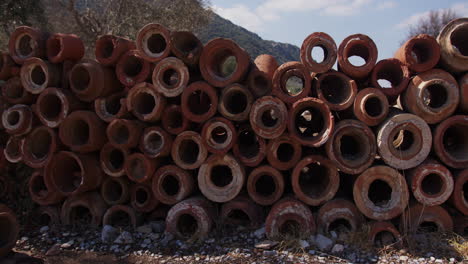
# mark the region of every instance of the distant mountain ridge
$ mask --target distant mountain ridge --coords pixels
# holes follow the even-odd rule
[[[195,32],[204,44],[205,43],[214,38],[220,37],[233,39],[236,43],[247,51],[253,60],[260,54],[269,54],[275,57],[280,64],[289,61],[299,61],[300,48],[292,44],[276,42],[269,40],[264,40],[256,34],[237,25],[228,20],[221,17],[215,13],[213,13],[213,18],[211,22],[196,32]]]

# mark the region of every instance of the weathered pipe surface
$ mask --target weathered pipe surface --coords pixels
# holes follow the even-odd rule
[[[217,110],[218,104],[218,100],[217,91],[212,86],[207,83],[202,81],[198,81],[191,84],[186,88],[184,90],[181,96],[181,106],[183,115],[188,119],[193,122],[202,123],[206,121],[215,115]]]
[[[426,206],[431,206],[440,205],[448,200],[454,189],[454,181],[451,172],[446,167],[434,160],[429,159],[418,166],[410,170],[407,174],[407,182],[414,196],[418,202]]]
[[[352,233],[356,232],[360,230],[365,220],[363,216],[353,202],[343,199],[334,199],[324,204],[319,210],[317,216],[317,232],[326,236],[331,237],[331,232],[335,232],[339,237],[348,233]]]
[[[251,69],[248,76],[247,83],[249,89],[256,98],[268,95],[271,93],[273,75],[276,70],[279,66],[277,61],[273,56],[266,54],[262,54],[257,56]]]
[[[52,159],[45,168],[45,174],[46,182],[51,183],[51,186],[64,196],[70,196],[96,189],[101,185],[104,175],[100,168],[98,160],[96,156],[91,154],[76,154],[72,152],[64,151],[60,151],[55,154]]]
[[[50,87],[41,92],[38,97],[34,109],[36,115],[42,124],[51,128],[57,128],[66,118],[69,114],[76,110],[84,109],[86,105],[79,101],[70,90],[63,89]]]
[[[440,47],[435,38],[429,35],[425,34],[420,34],[411,38],[404,43],[395,54],[395,58],[399,59],[402,63],[406,65],[411,71],[416,73],[423,72],[431,69],[436,66],[439,61],[441,52]]]
[[[201,55],[199,63],[200,71],[203,77],[207,82],[216,87],[224,87],[230,84],[243,81],[249,69],[250,63],[250,56],[244,49],[240,47],[232,40],[223,38],[216,38],[209,41],[205,46]]]
[[[63,62],[67,60],[74,61],[79,61],[84,55],[85,51],[85,47],[83,42],[77,35],[71,34],[65,34],[57,33],[50,36],[46,42],[47,52],[47,57],[50,62],[55,63],[59,63]]]
[[[29,180],[28,185],[28,189],[32,200],[36,203],[43,206],[47,205],[51,205],[59,203],[64,200],[64,196],[57,192],[53,185],[47,183],[44,176],[43,171],[37,171],[33,172]]]
[[[194,197],[183,201],[173,206],[169,211],[166,218],[166,232],[170,233],[179,239],[192,241],[201,240],[207,237],[214,225],[214,218],[216,217],[215,208],[213,204],[207,200],[201,197]]]
[[[34,120],[34,115],[31,109],[28,105],[18,104],[14,105],[3,111],[2,116],[2,124],[8,134],[16,136],[21,136],[26,134],[30,132],[33,126]]]
[[[347,119],[338,122],[335,126],[334,132],[325,145],[327,155],[330,160],[334,161],[335,165],[342,171],[349,174],[360,174],[365,170],[373,163],[377,150],[375,135],[369,127],[358,120]]]
[[[60,148],[60,143],[57,136],[55,131],[51,128],[44,126],[38,126],[31,131],[24,139],[22,147],[23,162],[30,167],[35,168],[41,168],[45,166],[52,158],[53,154]]]
[[[10,136],[7,142],[4,150],[3,150],[5,158],[8,162],[13,163],[17,163],[21,162],[23,158],[22,151],[22,146],[24,142],[24,139],[20,137]]]
[[[192,175],[188,172],[174,165],[167,165],[159,168],[156,172],[152,180],[152,188],[154,196],[162,203],[166,204],[171,205],[178,203],[185,199],[194,191],[195,187],[195,183]]]
[[[448,166],[456,169],[468,168],[468,139],[466,136],[468,132],[468,116],[462,115],[455,115],[441,122],[435,129],[433,139],[434,150],[440,160]]]
[[[103,216],[102,225],[108,225],[119,228],[126,228],[130,225],[134,230],[142,221],[141,217],[131,206],[121,205],[114,205],[107,209]]]
[[[129,189],[130,183],[126,177],[122,176],[123,177],[107,177],[103,182],[101,186],[100,192],[103,199],[108,205],[126,204],[129,200],[130,195],[130,191]]]
[[[174,104],[172,105],[168,105],[165,109],[162,115],[161,119],[161,123],[164,130],[173,135],[177,135],[187,130],[189,130],[190,122],[182,113],[182,108],[178,105]]]
[[[199,59],[203,50],[203,43],[199,40],[197,36],[191,32],[187,31],[171,31],[171,43],[172,41],[171,51],[175,56],[181,60],[186,64],[194,67],[198,65]]]
[[[101,64],[105,66],[110,66],[115,65],[123,54],[129,50],[133,50],[136,46],[131,40],[124,38],[112,35],[103,35],[98,37],[95,44],[95,56],[97,61]]]
[[[8,52],[0,52],[0,80],[7,80],[14,76],[16,71],[17,71],[17,67],[15,63]]]
[[[200,167],[205,160],[208,154],[208,152],[206,148],[203,144],[201,136],[197,132],[191,131],[185,131],[178,135],[173,142],[171,151],[171,155],[173,160],[176,165],[183,169],[188,170],[192,170]]]
[[[130,89],[128,93],[126,101],[127,105],[127,109],[136,117],[140,120],[146,122],[154,122],[159,121],[166,105],[166,98],[159,93],[152,84],[143,82],[138,84]]]
[[[449,201],[450,201],[452,205],[456,208],[463,214],[468,217],[468,190],[467,192],[468,184],[468,169],[465,169],[454,174],[454,188]]]
[[[153,24],[148,24],[146,25],[138,31],[136,39],[136,47],[142,57],[146,60],[152,63],[158,62],[170,55],[172,45],[171,34],[169,30],[165,27],[159,24]]]
[[[438,35],[437,40],[440,46],[441,50],[440,62],[448,70],[456,73],[466,71],[468,70],[468,47],[466,44],[466,35],[468,31],[468,18],[460,18],[453,20],[445,25],[445,26]]]
[[[257,135],[266,139],[273,139],[279,137],[286,130],[287,124],[288,114],[288,110],[285,104],[278,98],[271,96],[265,96],[256,100],[252,106],[249,119],[252,128]]]
[[[285,188],[284,177],[279,171],[267,165],[263,165],[252,170],[249,175],[247,181],[247,190],[250,197],[257,204],[265,206],[274,204],[277,201],[282,197]]]
[[[133,208],[139,212],[148,213],[154,210],[160,203],[154,196],[150,186],[146,184],[136,184],[131,186],[130,193],[130,203]]]
[[[44,58],[46,55],[46,42],[48,37],[49,37],[47,33],[38,30],[27,26],[21,26],[16,28],[10,36],[8,46],[9,52],[13,60],[18,64],[23,64],[25,60],[33,57],[40,58]]]
[[[135,120],[119,119],[115,119],[110,122],[106,129],[106,133],[110,144],[114,145],[115,147],[126,148],[133,148],[137,146],[140,140],[140,136],[142,133],[144,126],[144,124],[140,122]]]
[[[198,173],[198,186],[203,195],[208,199],[215,202],[226,202],[236,197],[240,192],[246,179],[244,167],[230,154],[223,155],[211,155],[200,167]]]
[[[291,175],[291,181],[294,193],[297,198],[307,204],[313,206],[319,206],[332,199],[335,195],[340,184],[340,179],[337,168],[331,160],[319,155],[311,155],[303,158],[295,167]]]
[[[106,97],[100,97],[94,101],[94,111],[102,120],[106,122],[110,122],[115,119],[124,118],[131,116],[130,115],[127,109],[127,92],[119,92]]]
[[[237,135],[238,135],[237,142],[233,147],[233,153],[236,158],[243,164],[250,167],[255,167],[259,165],[264,159],[266,155],[266,143],[264,139],[256,134],[248,124],[245,124],[239,127]]]
[[[379,124],[386,119],[389,111],[389,103],[387,98],[384,93],[380,90],[376,88],[366,88],[361,90],[357,93],[354,101],[353,110],[354,116],[359,120],[369,126],[375,126]]]
[[[307,67],[308,71],[318,73],[323,73],[328,71],[335,64],[337,57],[337,49],[336,44],[332,37],[327,34],[323,32],[314,32],[307,37],[303,42],[300,51],[300,57],[303,64]],[[314,48],[321,49],[323,53],[323,58],[314,58],[313,52]]]
[[[106,67],[93,60],[83,60],[73,66],[69,73],[69,82],[70,88],[81,101],[87,102],[91,102],[100,97],[105,97],[122,90],[122,86],[117,79],[114,71],[112,68]]]
[[[304,98],[308,96],[311,90],[311,76],[308,70],[304,64],[294,61],[290,61],[292,62],[287,62],[278,67],[274,73],[272,81],[273,86],[272,89],[272,95],[276,96],[286,104],[292,104],[298,100]]]
[[[408,187],[404,178],[398,171],[390,167],[384,166],[375,166],[368,169],[358,176],[354,184],[353,189],[354,202],[361,212],[368,218],[376,220],[389,220],[398,216],[404,212],[409,200],[409,194]]]
[[[25,89],[24,88],[19,77],[16,76],[9,79],[2,85],[1,90],[2,94],[2,99],[11,104],[29,104],[33,103],[34,99],[33,95]]]
[[[103,171],[108,175],[114,177],[119,177],[125,175],[125,162],[129,155],[130,155],[130,151],[128,149],[116,147],[110,144],[111,143],[107,143],[101,148],[100,155],[100,164]]]
[[[15,215],[14,212],[4,205],[0,204],[0,245],[0,258],[5,256],[12,250],[16,243],[19,233],[20,227]]]
[[[403,246],[402,245],[402,238],[399,231],[395,227],[391,222],[387,221],[372,221],[369,225],[369,241],[375,246],[380,248],[391,245],[399,247]]]
[[[345,74],[350,77],[354,79],[362,79],[367,77],[372,70],[376,63],[378,55],[378,51],[377,47],[372,39],[366,35],[362,34],[354,34],[345,38],[341,43],[338,49],[338,69]],[[364,62],[361,64],[354,61],[349,60],[354,57],[360,57]]]
[[[244,86],[240,84],[234,83],[222,89],[218,102],[218,112],[226,118],[232,121],[240,122],[248,120],[249,116],[250,110],[254,101],[254,98],[251,92]]]
[[[237,132],[232,122],[224,118],[220,117],[216,117],[209,120],[204,124],[201,132],[201,136],[204,144],[208,151],[215,154],[223,154],[228,152],[233,146],[237,140]]]
[[[266,236],[270,239],[277,239],[279,240],[287,238],[303,238],[308,237],[316,232],[316,226],[314,218],[309,208],[301,202],[292,198],[286,197],[277,202],[271,209],[266,219],[265,227],[266,231]]]
[[[393,59],[385,59],[378,62],[373,69],[371,74],[370,79],[372,86],[381,90],[385,95],[391,99],[393,99],[403,92],[406,88],[408,84],[410,76],[410,72],[407,66],[404,65],[400,60],[392,58]],[[378,80],[386,80],[391,85],[387,86],[379,83]]]
[[[136,152],[126,157],[124,166],[126,174],[131,181],[138,183],[150,182],[158,165],[158,160],[149,158],[141,153]]]
[[[100,150],[107,140],[105,132],[105,124],[94,112],[88,111],[83,111],[76,111],[67,116],[65,120],[59,125],[59,136],[61,141],[73,151],[81,153],[86,153]]]
[[[437,206],[427,206],[417,203],[410,206],[405,212],[400,219],[400,232],[404,234],[410,233],[411,234],[423,232],[451,232],[453,229],[453,221],[451,217],[448,213],[443,207]]]
[[[269,141],[266,150],[267,159],[269,164],[273,167],[279,170],[288,170],[294,167],[299,161],[302,155],[302,148],[301,144],[286,133],[276,138]]]
[[[387,119],[379,126],[377,134],[377,145],[378,151],[381,157],[386,163],[394,168],[403,170],[413,168],[422,163],[427,157],[431,150],[432,142],[432,134],[430,129],[426,122],[421,118],[415,115],[406,113],[399,112],[398,110],[392,109],[392,111]]]
[[[142,153],[148,157],[153,158],[163,157],[171,155],[172,142],[173,142],[172,136],[159,126],[154,126],[152,127],[147,127],[142,133],[139,144],[139,148]]]
[[[180,95],[184,90],[186,88],[190,78],[189,70],[182,60],[174,57],[168,57],[159,62],[155,67],[152,73],[152,82],[157,91],[167,97],[176,97]]]
[[[220,214],[220,218],[223,225],[230,225],[236,227],[241,226],[253,229],[257,228],[261,225],[264,220],[263,217],[262,208],[256,204],[251,200],[247,197],[241,195],[226,203],[222,204]]]
[[[129,50],[120,57],[116,65],[115,72],[116,70],[116,75],[121,84],[127,87],[131,87],[150,78],[151,71],[152,69],[152,65],[142,57],[141,57],[139,52],[136,50]]]
[[[468,73],[466,73],[459,78],[459,83],[458,81],[460,92],[459,96],[460,98],[459,107],[463,112],[464,113],[468,113]]]
[[[439,69],[433,69],[419,74],[412,78],[407,88],[400,98],[403,106],[410,112],[420,117],[429,124],[436,124],[446,119],[454,113],[459,103],[459,88],[456,80],[449,73]]]
[[[71,196],[63,203],[61,211],[61,220],[62,224],[66,225],[77,226],[94,226],[96,227],[101,225],[103,216],[107,208],[107,206],[102,198],[98,193],[94,192],[89,192]]]
[[[288,130],[291,136],[303,145],[311,147],[319,147],[326,143],[326,142],[333,133],[334,125],[334,117],[331,112],[329,107],[322,100],[310,97],[299,100],[293,104],[289,111]]]
[[[341,111],[351,107],[354,101],[357,91],[357,86],[356,82],[344,74],[340,72],[335,71],[332,71],[319,75],[314,88],[317,94],[318,98],[327,104],[332,111]]]

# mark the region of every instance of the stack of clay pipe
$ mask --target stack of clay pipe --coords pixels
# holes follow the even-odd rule
[[[85,47],[77,35],[45,33],[29,27],[19,27],[11,35],[7,52],[1,55],[0,68],[3,133],[8,136],[4,146],[4,157],[9,164],[21,162],[36,170],[30,177],[28,187],[32,200],[40,206],[35,213],[42,224],[85,225],[93,226],[110,225],[134,228],[148,221],[166,220],[166,231],[181,239],[204,239],[214,227],[222,228],[231,225],[255,228],[265,225],[267,237],[278,240],[288,236],[306,237],[318,233],[329,236],[333,233],[355,232],[369,226],[369,240],[375,244],[400,241],[401,235],[426,229],[430,231],[456,231],[466,235],[468,224],[468,95],[468,24],[468,18],[451,21],[436,39],[427,35],[418,35],[408,40],[397,52],[394,58],[377,61],[378,51],[372,39],[363,34],[350,35],[338,46],[328,34],[319,32],[307,36],[301,48],[300,62],[287,62],[281,65],[271,55],[261,55],[252,61],[247,52],[230,39],[213,39],[204,45],[191,32],[172,32],[158,24],[145,25],[137,34],[135,41],[112,35],[101,36],[96,40],[94,59],[83,59]],[[0,206],[0,255],[12,245],[18,228],[11,211]],[[324,58],[320,61],[313,56],[312,48],[323,49]],[[365,63],[358,66],[352,64],[349,57],[360,56]],[[8,191],[0,177],[0,191]],[[338,70],[331,69],[337,61]]]

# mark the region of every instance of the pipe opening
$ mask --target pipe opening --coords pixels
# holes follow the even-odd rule
[[[59,97],[55,94],[45,94],[41,99],[39,103],[39,111],[43,117],[44,117],[48,120],[53,120],[58,119],[62,110],[62,102]]]
[[[210,179],[213,184],[217,187],[221,188],[226,186],[230,184],[233,180],[233,178],[232,171],[230,167],[225,165],[216,165],[212,167],[210,174]]]
[[[103,58],[108,58],[112,56],[114,51],[114,44],[112,40],[113,39],[108,39],[102,40],[102,39],[98,42],[102,45],[101,48],[101,54]]]
[[[147,190],[146,190],[142,188],[138,188],[136,191],[135,196],[135,200],[138,206],[144,206],[149,200],[150,196]]]
[[[423,40],[418,40],[420,41],[416,41],[412,47],[411,52],[411,56],[413,59],[417,64],[421,64],[425,63],[430,60],[430,59],[433,55],[432,53],[433,51],[432,47],[427,41]]]
[[[285,84],[285,88],[287,93],[292,96],[296,96],[301,93],[304,88],[304,81],[302,77],[296,76],[292,76],[288,78]]]
[[[260,74],[257,74],[254,78],[253,83],[255,87],[255,89],[263,93],[269,90],[270,89],[269,84],[269,83],[266,77]]]
[[[166,39],[160,34],[153,34],[147,39],[146,44],[147,48],[150,52],[154,54],[158,54],[163,53],[167,46]]]
[[[145,150],[146,150],[152,154],[156,154],[159,152],[163,145],[163,139],[161,136],[158,132],[150,132],[144,139],[145,144],[144,145]]]
[[[322,197],[327,191],[329,187],[330,183],[329,170],[328,168],[317,163],[312,163],[307,166],[303,167],[299,176],[299,185],[302,192],[306,195],[312,198],[316,199]]]
[[[0,248],[2,248],[6,246],[10,243],[11,243],[14,238],[14,227],[13,229],[14,224],[10,219],[4,216],[5,217],[0,217]]]
[[[141,58],[137,57],[132,55],[133,56],[127,56],[123,66],[123,70],[126,75],[130,77],[134,77],[141,73],[141,72],[143,69],[143,62]]]
[[[7,117],[7,121],[9,126],[16,126],[19,122],[21,118],[21,116],[19,112],[17,111],[9,111]]]
[[[105,111],[111,115],[117,115],[121,109],[122,105],[121,106],[121,101],[122,97],[118,96],[112,96],[107,98],[106,98],[104,103],[105,105]]]
[[[433,173],[426,175],[423,179],[421,183],[421,187],[423,192],[428,195],[436,195],[441,193],[444,185],[444,182],[441,176],[437,174]]]
[[[278,113],[277,109],[271,108],[269,109],[265,109],[262,114],[261,117],[262,125],[263,123],[264,127],[272,128],[276,126],[278,123],[279,119],[278,115],[281,113]]]
[[[86,144],[88,142],[89,138],[90,127],[89,127],[88,123],[83,120],[77,119],[75,119],[68,123],[69,125],[68,124],[69,129],[67,129],[69,133],[69,137],[71,140],[71,144],[75,146],[78,146]]]
[[[468,126],[461,124],[456,124],[447,128],[447,129],[443,135],[443,145],[445,150],[449,155],[457,160],[468,160],[468,137],[466,136],[468,133]]]
[[[311,57],[314,62],[319,63],[319,64],[324,62],[328,56],[328,51],[325,47],[321,45],[317,45],[317,46],[312,47],[311,52]]]
[[[89,208],[84,206],[78,205],[79,206],[75,206],[70,209],[70,223],[74,226],[89,226],[92,222],[92,218],[93,220],[92,214]]]
[[[422,99],[425,105],[433,109],[441,107],[445,105],[448,99],[448,97],[447,90],[445,86],[440,84],[432,84],[428,86],[423,90]]]
[[[55,156],[55,161],[53,169],[53,180],[55,184],[62,192],[69,193],[73,192],[79,188],[83,181],[82,176],[83,172],[78,161],[74,158],[68,155],[60,154]]]
[[[49,226],[52,222],[52,217],[47,213],[44,212],[40,214],[38,218],[38,222],[39,226]]]
[[[297,133],[302,137],[311,139],[319,135],[325,128],[325,121],[323,117],[322,113],[319,109],[311,107],[306,107],[298,112],[295,117],[296,129]]]
[[[377,117],[381,115],[383,111],[383,108],[381,100],[377,97],[371,97],[366,100],[365,99],[364,108],[367,114],[368,115],[372,117]]]
[[[339,104],[345,102],[349,98],[351,90],[347,82],[344,81],[341,77],[334,75],[328,75],[324,78],[323,78],[320,84],[320,88],[325,99],[329,102],[333,104]]]
[[[110,135],[112,138],[112,140],[118,144],[124,144],[128,142],[130,136],[130,132],[128,127],[125,125],[120,123],[116,123],[118,124],[113,125]]]
[[[191,34],[187,34],[183,32],[176,32],[178,33],[173,33],[173,44],[176,49],[180,51],[185,55],[189,54],[197,48],[198,46],[197,38]]]
[[[156,107],[156,103],[155,99],[152,94],[144,92],[141,92],[136,95],[132,104],[136,112],[142,115],[146,115],[151,113],[154,109]]]
[[[46,130],[42,129],[38,129],[33,134],[32,132],[30,140],[27,145],[28,150],[32,154],[33,158],[41,160],[47,157],[49,153],[52,141],[52,137],[50,133]]]
[[[380,207],[387,207],[392,197],[392,193],[393,191],[389,184],[385,181],[378,179],[373,181],[370,185],[368,189],[368,198],[375,206]]]
[[[367,46],[362,44],[353,44],[348,50],[347,54],[346,54],[348,62],[352,65],[356,67],[364,66],[367,62],[369,58],[369,50]]]
[[[163,77],[162,79],[165,85],[169,88],[175,88],[179,82],[179,77],[180,79],[179,72],[175,70],[170,68],[170,69],[165,70],[162,77]]]
[[[45,184],[44,179],[42,175],[38,175],[40,176],[36,176],[31,179],[31,189],[34,195],[43,198],[47,196],[48,192],[47,186]]]
[[[174,196],[178,194],[180,190],[180,186],[179,179],[173,175],[167,174],[163,179],[162,184],[162,188],[165,193],[169,196]]]
[[[5,96],[12,99],[18,99],[22,97],[25,92],[23,86],[20,84],[14,84],[14,82],[9,84],[8,83],[3,86],[4,92],[5,92]],[[0,57],[0,70],[2,66],[1,63],[1,55]]]
[[[259,154],[260,150],[260,144],[258,141],[257,135],[251,130],[247,130],[241,132],[238,137],[238,143],[239,151],[242,156],[250,159],[251,158],[255,157]]]
[[[216,126],[211,132],[211,137],[215,143],[221,144],[225,143],[228,138],[228,134],[226,128],[222,126]]]
[[[189,139],[185,139],[180,142],[178,151],[179,157],[184,163],[189,164],[194,164],[198,159],[199,154],[200,150],[199,145],[194,141]]]
[[[289,238],[296,238],[301,237],[301,230],[300,225],[297,221],[293,220],[288,220],[284,222],[279,226],[278,231],[279,235],[286,240]]]
[[[172,129],[176,129],[182,127],[183,123],[183,119],[182,112],[179,110],[181,109],[173,109],[167,113],[168,117],[167,119],[168,127]]]
[[[248,214],[244,211],[240,209],[232,209],[227,215],[227,217],[229,221],[229,223],[236,225],[244,226],[248,226],[250,224],[251,220]]]
[[[88,87],[90,83],[91,79],[90,74],[87,69],[84,66],[80,65],[78,66],[73,68],[72,70],[70,79],[71,83],[76,90],[81,91],[86,90]]]
[[[31,36],[26,34],[23,34],[19,39],[18,44],[17,51],[22,57],[26,57],[30,56],[33,52],[34,49],[33,48],[34,42]]]
[[[102,195],[104,196],[106,201],[113,203],[120,201],[122,198],[123,193],[123,189],[121,183],[115,180],[110,180],[103,183],[104,194]]]
[[[188,107],[191,113],[198,115],[202,115],[206,113],[210,110],[212,104],[211,99],[206,92],[205,92],[201,90],[197,90],[188,96]]]
[[[260,196],[268,197],[274,194],[276,190],[276,183],[271,175],[265,174],[264,174],[259,177],[258,178],[255,183],[255,193],[262,195]]]
[[[465,201],[465,203],[468,203],[468,181],[466,181],[463,185],[462,192],[463,190],[463,197]]]
[[[398,151],[406,151],[410,149],[413,145],[415,140],[414,135],[411,131],[402,129],[394,135],[393,142],[393,147]]]
[[[328,233],[332,232],[333,231],[337,233],[338,235],[347,233],[352,231],[352,226],[349,220],[344,218],[339,218],[334,220],[329,224],[328,229]]]
[[[223,100],[224,102],[225,107],[228,112],[232,114],[238,114],[242,113],[246,110],[248,103],[247,97],[245,93],[241,91],[237,90],[231,90],[225,95]]]
[[[347,160],[354,161],[358,160],[364,157],[367,153],[363,153],[365,152],[365,147],[362,143],[364,142],[356,135],[343,135],[340,139],[340,152],[342,157]]]
[[[466,37],[468,34],[468,28],[465,23],[465,25],[464,26],[460,26],[456,28],[455,29],[452,33],[450,37],[450,39],[451,43],[455,50],[457,50],[464,56],[468,56],[468,38]]]
[[[424,221],[419,224],[417,229],[417,233],[428,233],[437,232],[439,231],[439,227],[437,224],[437,223],[430,221]]]
[[[20,156],[21,155],[20,146],[20,141],[16,139],[11,139],[7,142],[6,149],[6,154],[10,157],[15,158]]]
[[[396,238],[392,232],[386,231],[381,231],[376,234],[374,240],[374,245],[378,247],[382,247],[393,244],[398,241],[396,239]]]
[[[117,210],[111,213],[111,214],[108,218],[108,223],[106,224],[113,226],[113,227],[124,228],[128,227],[132,225],[131,216],[125,211],[121,210]]]
[[[178,233],[180,233],[182,237],[187,238],[189,238],[193,236],[197,233],[198,229],[199,228],[197,219],[192,215],[187,213],[179,216],[177,220],[177,229]]]
[[[232,74],[236,72],[238,65],[237,59],[234,55],[230,50],[222,50],[224,51],[219,51],[214,57],[212,61],[212,72],[213,72],[218,76],[222,78],[229,78]]]
[[[403,78],[403,72],[400,66],[396,64],[390,63],[386,63],[388,64],[383,64],[379,69],[376,76],[378,81],[378,84],[383,88],[392,88],[397,86],[402,82]]]
[[[124,154],[120,149],[114,148],[109,154],[109,164],[112,168],[114,170],[120,170],[123,168],[125,160]]]
[[[135,159],[131,159],[129,166],[130,173],[132,178],[137,179],[135,180],[140,180],[145,178],[147,171],[147,169],[144,161],[138,158],[133,158]]]
[[[55,37],[56,38],[49,39],[47,47],[48,56],[53,57],[57,56],[60,52],[62,48],[61,42],[59,38]]]
[[[288,143],[281,143],[278,147],[276,151],[276,155],[279,161],[284,162],[288,162],[293,158],[295,151],[293,145],[292,145]]]

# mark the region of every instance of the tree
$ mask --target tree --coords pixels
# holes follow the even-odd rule
[[[435,38],[437,37],[442,29],[446,24],[454,19],[461,17],[455,10],[451,9],[443,9],[441,10],[433,10],[429,12],[427,16],[420,18],[416,24],[410,26],[408,31],[407,36],[403,43],[410,38],[416,35],[421,34],[427,34],[432,36]]]

